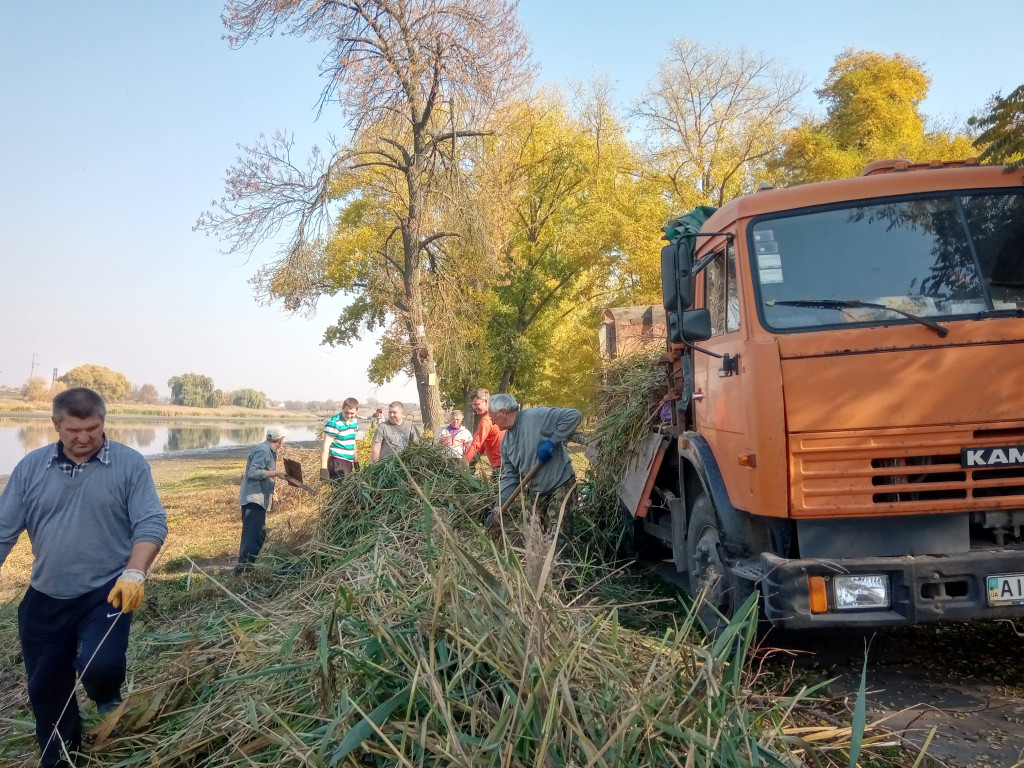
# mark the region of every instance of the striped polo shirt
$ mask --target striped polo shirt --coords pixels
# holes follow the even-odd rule
[[[330,455],[350,461],[355,461],[355,447],[358,423],[358,418],[354,417],[350,420],[345,420],[342,413],[336,413],[326,424],[324,430],[325,436],[331,437],[331,444],[329,449]]]

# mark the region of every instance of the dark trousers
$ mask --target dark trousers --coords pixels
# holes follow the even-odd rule
[[[237,570],[254,562],[259,554],[267,538],[266,524],[266,510],[258,504],[251,503],[245,505],[241,508],[242,524],[241,539]]]
[[[131,613],[122,614],[108,603],[106,598],[116,579],[105,586],[70,600],[52,598],[30,587],[19,606],[19,634],[27,676],[28,693],[35,717],[37,739],[43,753],[41,765],[47,768],[69,765],[63,759],[63,754],[77,751],[81,744],[81,722],[75,688],[77,673],[87,694],[99,707],[120,701],[120,691],[126,675],[126,655],[131,619]]]
[[[347,477],[352,474],[358,467],[358,463],[330,455],[328,458],[328,463],[327,467],[330,479],[333,480],[340,477]]]

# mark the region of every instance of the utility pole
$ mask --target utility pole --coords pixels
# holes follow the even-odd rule
[[[34,370],[37,365],[37,357],[38,357],[37,353],[33,353],[31,363],[29,382],[33,378],[34,374]]]

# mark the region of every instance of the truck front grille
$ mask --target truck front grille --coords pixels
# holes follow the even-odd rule
[[[1023,507],[1024,467],[961,467],[961,449],[1024,444],[1024,423],[985,429],[963,426],[803,434],[790,436],[791,501],[794,516],[872,514],[899,512],[958,511]]]

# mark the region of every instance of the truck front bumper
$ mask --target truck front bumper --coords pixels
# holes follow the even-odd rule
[[[1024,573],[1024,550],[997,549],[942,556],[870,557],[831,560],[819,559],[786,559],[768,554],[762,554],[760,586],[764,599],[766,618],[776,627],[791,629],[841,627],[874,627],[1003,618],[1024,620],[1024,604],[991,606],[988,601],[987,578],[994,575]],[[822,576],[830,586],[833,576],[847,574],[883,575],[889,577],[890,605],[886,608],[836,610],[832,590],[828,587],[829,605],[827,613],[811,613],[809,579],[814,576]]]

